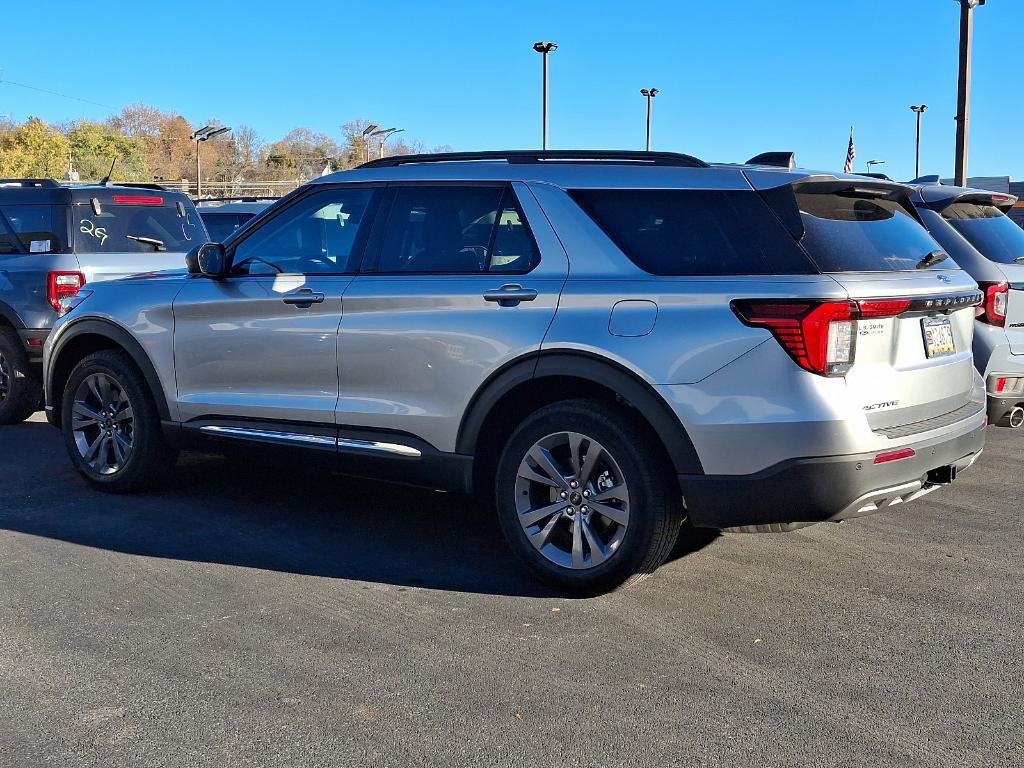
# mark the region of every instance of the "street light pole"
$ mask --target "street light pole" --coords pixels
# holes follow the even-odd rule
[[[640,91],[642,95],[646,97],[647,103],[646,134],[646,151],[650,151],[651,147],[652,106],[654,97],[658,96],[659,90],[656,88],[645,88]]]
[[[231,127],[207,125],[194,132],[190,138],[196,142],[196,197],[199,198],[202,192],[201,181],[201,144],[218,135],[222,134],[231,130]]]
[[[916,130],[915,173],[915,178],[920,178],[921,174],[920,164],[921,150],[921,138],[922,116],[924,112],[929,108],[926,104],[920,105],[913,105],[909,108],[916,113]]]
[[[960,5],[960,35],[957,122],[955,172],[955,185],[966,186],[967,181],[971,75],[971,67],[974,21],[973,13],[976,7],[985,4],[987,0],[957,0]]]
[[[373,137],[379,137],[378,150],[378,154],[381,159],[384,157],[384,144],[388,138],[397,133],[404,131],[406,129],[398,128],[389,128],[375,131],[369,135]]]
[[[377,131],[379,126],[376,124],[369,124],[361,133],[364,143],[364,163],[369,161],[369,140],[371,135],[376,131]]]
[[[868,160],[866,166],[867,164],[867,172],[871,174],[873,166],[885,164],[886,161],[882,160]]]
[[[550,42],[538,42],[534,44],[533,49],[542,55],[543,80],[542,89],[543,94],[542,113],[542,149],[546,151],[548,148],[548,55],[558,48],[557,44]]]

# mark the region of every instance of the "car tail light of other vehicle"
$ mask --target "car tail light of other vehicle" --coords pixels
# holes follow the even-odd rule
[[[48,273],[47,288],[47,299],[49,304],[58,312],[63,314],[65,310],[65,301],[77,295],[86,282],[85,277],[81,272],[73,271],[52,271]]]
[[[158,206],[162,206],[164,202],[164,198],[159,196],[125,195],[112,195],[112,203],[119,205],[135,205]]]
[[[848,372],[855,362],[857,319],[877,319],[899,316],[911,306],[911,299],[888,300],[841,301],[787,300],[742,300],[732,302],[733,310],[746,325],[768,329],[799,366],[813,373],[824,376],[841,376]]]
[[[995,326],[1005,326],[1009,291],[1007,282],[983,282],[978,284],[984,293],[984,302],[977,310],[976,315],[978,320],[987,324]]]

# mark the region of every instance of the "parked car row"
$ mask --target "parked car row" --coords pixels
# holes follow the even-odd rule
[[[676,153],[564,151],[437,154],[386,158],[316,180],[286,196],[218,242],[202,242],[185,257],[186,270],[68,286],[50,304],[56,319],[43,354],[47,418],[62,430],[71,461],[91,485],[113,492],[142,491],[166,476],[181,448],[270,445],[319,454],[345,473],[479,495],[494,507],[512,552],[536,577],[559,589],[590,595],[640,579],[659,566],[688,527],[775,532],[870,514],[920,497],[952,482],[981,456],[988,421],[1016,426],[1024,415],[1023,243],[1002,226],[1006,196],[781,167],[770,157],[742,165],[712,164]],[[195,210],[162,192],[160,205],[99,199],[100,210],[151,205],[188,222]],[[32,259],[23,239],[14,240],[16,259]],[[97,191],[78,193],[89,210]],[[132,244],[161,240],[140,234]]]

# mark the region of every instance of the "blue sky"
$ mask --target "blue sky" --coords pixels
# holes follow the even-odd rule
[[[551,61],[551,147],[643,148],[645,86],[662,90],[655,102],[654,148],[689,152],[709,160],[740,161],[767,149],[793,149],[803,166],[828,169],[842,167],[850,125],[855,125],[859,170],[868,159],[886,159],[885,171],[904,180],[913,174],[914,118],[908,105],[926,102],[922,171],[950,174],[953,166],[958,6],[953,0],[682,0],[671,2],[450,2],[444,1],[324,2],[90,3],[54,3],[40,28],[40,4],[10,1],[4,11],[5,40],[0,52],[0,77],[119,108],[137,100],[180,113],[195,123],[215,117],[230,125],[249,124],[269,141],[298,125],[339,136],[338,125],[355,117],[406,128],[408,137],[461,150],[539,146],[540,58],[530,47],[541,38],[560,44]],[[991,0],[977,12],[970,173],[1024,177],[1024,72],[1017,63],[1024,40],[1024,1]],[[81,116],[103,120],[109,109],[0,83],[0,114],[59,121]]]

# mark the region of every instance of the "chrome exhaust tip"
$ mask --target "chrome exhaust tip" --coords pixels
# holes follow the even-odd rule
[[[1012,428],[1016,429],[1024,426],[1024,407],[1018,406],[1011,410],[1008,419],[1008,425]]]

